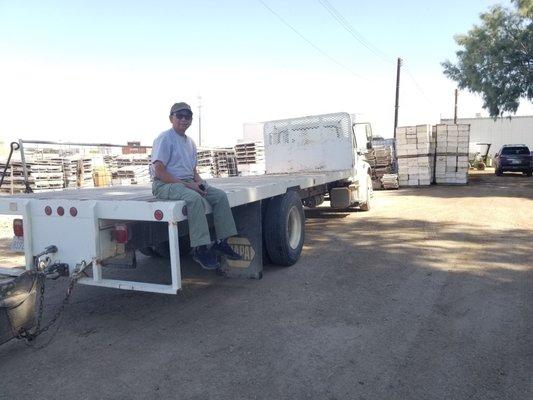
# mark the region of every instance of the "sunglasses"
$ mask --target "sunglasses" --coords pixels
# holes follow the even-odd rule
[[[192,113],[182,112],[177,112],[172,114],[177,118],[175,119],[184,119],[188,121],[192,120]]]

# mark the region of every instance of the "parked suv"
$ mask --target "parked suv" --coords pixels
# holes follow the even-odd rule
[[[526,145],[518,144],[503,145],[499,152],[494,155],[494,166],[496,175],[502,175],[504,171],[522,172],[528,176],[532,176],[533,168],[533,163],[531,154],[529,149]]]

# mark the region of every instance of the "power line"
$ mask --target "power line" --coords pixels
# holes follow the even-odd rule
[[[383,60],[389,63],[393,62],[392,58],[382,51],[380,50],[369,41],[351,25],[335,7],[327,0],[318,0],[319,2],[331,15],[351,36],[375,55],[379,57]]]
[[[311,46],[316,50],[326,57],[331,61],[350,72],[353,75],[363,80],[367,80],[365,77],[355,72],[351,69],[338,61],[312,42],[302,34],[295,28],[290,24],[275,11],[270,7],[262,0],[257,0],[275,16],[285,25],[288,27]]]
[[[410,78],[414,83],[416,87],[425,99],[429,102],[432,107],[436,107],[435,106],[431,100],[426,94],[419,83],[417,81],[412,74],[409,69],[404,62],[403,66],[404,65],[405,70]]]

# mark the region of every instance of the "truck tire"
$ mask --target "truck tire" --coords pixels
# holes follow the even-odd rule
[[[149,246],[149,247],[140,248],[139,251],[142,254],[149,257],[156,257],[157,255],[153,247]]]
[[[363,211],[369,211],[371,208],[371,202],[373,191],[372,181],[370,176],[367,176],[367,183],[366,198],[365,202],[361,203],[360,206],[360,210]]]
[[[153,247],[155,255],[164,258],[170,258],[170,253],[169,242],[165,241],[157,244]],[[190,253],[190,241],[188,236],[180,236],[179,241],[179,246],[180,258]]]
[[[265,246],[269,257],[274,264],[285,266],[290,266],[296,263],[300,256],[303,247],[305,236],[305,216],[299,194],[294,191],[290,191],[282,195],[271,199],[268,205],[263,225],[264,229]]]

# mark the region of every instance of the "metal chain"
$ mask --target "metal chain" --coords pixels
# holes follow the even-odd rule
[[[40,278],[42,280],[40,292],[40,302],[37,323],[35,331],[32,332],[26,331],[18,335],[18,339],[26,339],[27,342],[31,342],[38,336],[45,332],[56,323],[68,302],[74,287],[87,265],[85,261],[83,261],[77,265],[73,272],[68,284],[66,296],[64,298],[60,307],[50,321],[42,328],[40,327],[42,320],[44,305],[44,298],[46,275],[42,274]],[[48,345],[53,337],[45,344],[45,346]]]

